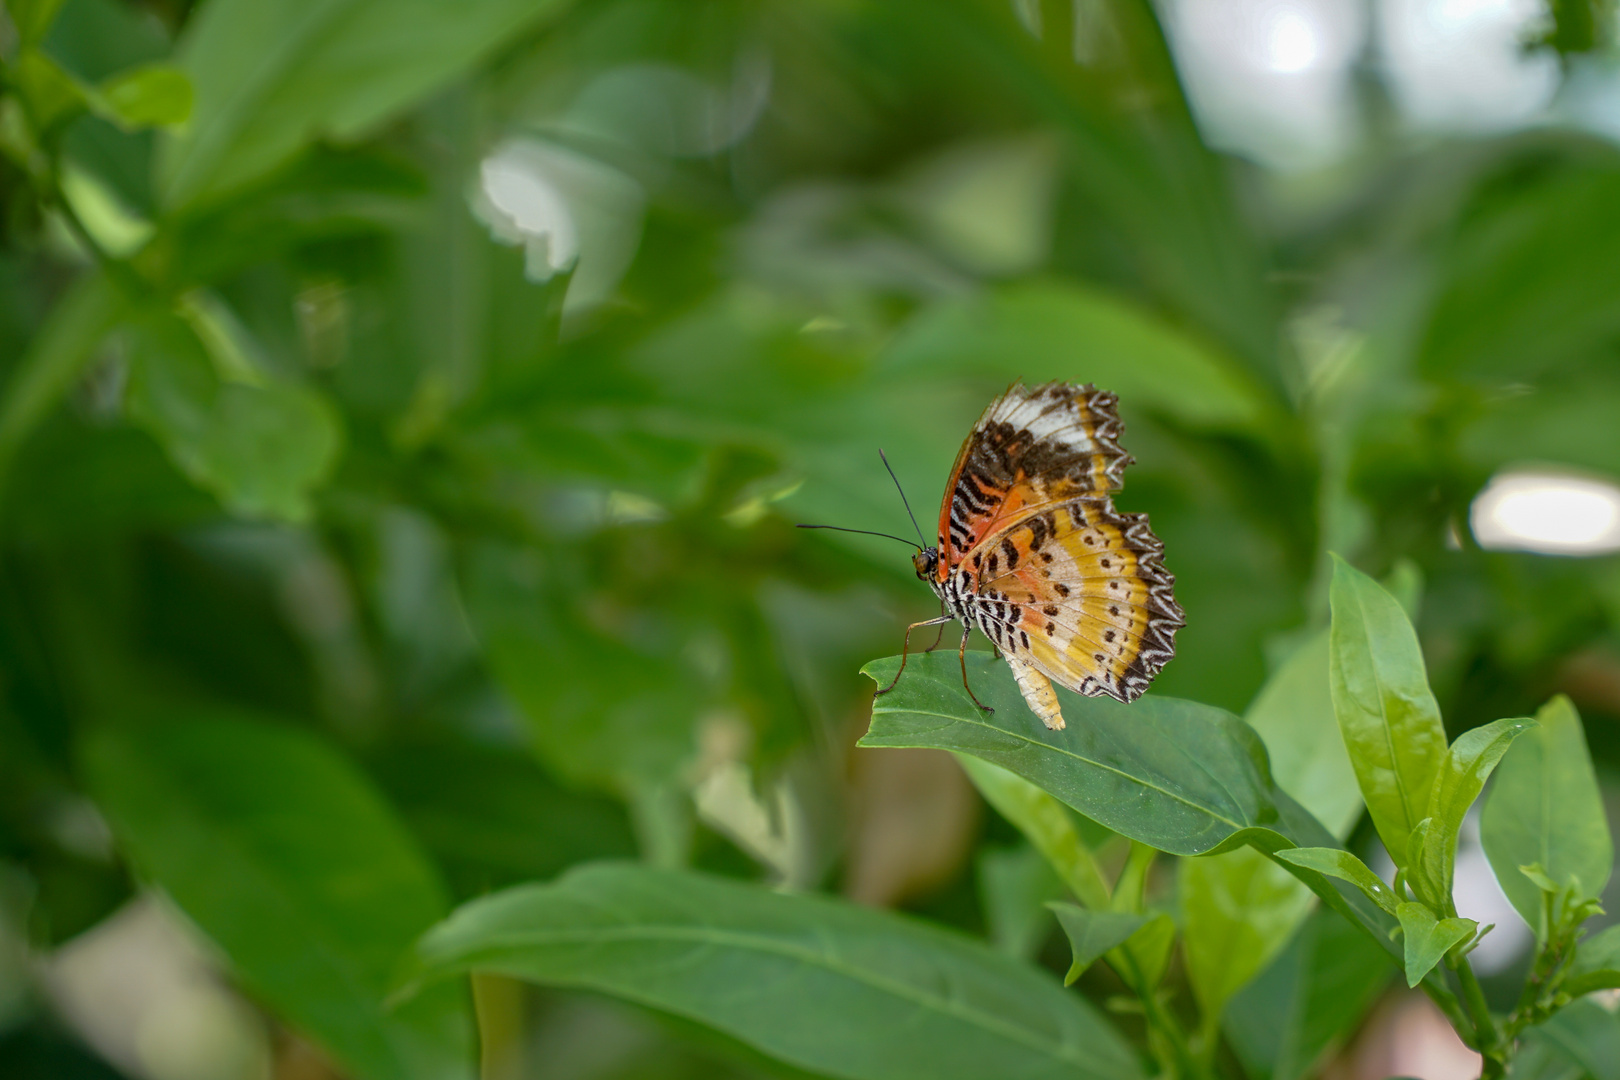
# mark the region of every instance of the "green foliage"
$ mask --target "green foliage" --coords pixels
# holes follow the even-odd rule
[[[1065,985],[1071,985],[1100,957],[1122,945],[1152,920],[1165,917],[1104,910],[1090,910],[1070,903],[1054,902],[1050,906],[1069,941],[1074,959],[1064,978]]]
[[[1495,1075],[1600,1076],[1613,1060],[1613,1020],[1590,994],[1620,984],[1613,932],[1585,933],[1612,870],[1603,778],[1614,773],[1620,575],[1614,560],[1479,550],[1470,528],[1474,496],[1495,472],[1528,464],[1620,476],[1620,310],[1612,293],[1620,151],[1578,127],[1612,75],[1612,4],[1559,0],[1525,46],[1555,50],[1568,77],[1558,122],[1523,132],[1409,136],[1380,70],[1356,72],[1360,141],[1338,165],[1285,173],[1210,148],[1211,101],[1147,2],[905,0],[875,5],[766,3],[6,0],[0,47],[0,1075],[109,1075],[152,1049],[120,1049],[60,989],[72,957],[126,933],[125,904],[162,913],[235,1017],[241,1058],[290,1074],[309,1043],[354,1079],[542,1073],[560,1080],[1057,1075],[1293,1080],[1319,1071],[1403,965]],[[1014,379],[1089,381],[1119,394],[1132,466],[1117,507],[1150,514],[1189,621],[1151,694],[1130,706],[1061,693],[1070,726],[1052,734],[1029,716],[1003,663],[969,651],[966,676],[995,715],[970,704],[949,636],[869,710],[870,681],[931,598],[892,539],[791,529],[796,520],[910,535],[881,446],[929,538],[952,455],[988,399]],[[1522,992],[1477,978],[1454,863],[1477,801],[1490,866],[1538,937]],[[1398,870],[1377,880],[1374,831]],[[390,998],[404,962],[424,984]]]
[[[1543,889],[1519,868],[1535,865],[1556,890],[1569,890],[1579,899],[1598,896],[1608,881],[1613,863],[1613,846],[1579,717],[1569,699],[1560,696],[1547,704],[1537,715],[1538,725],[1503,761],[1481,817],[1481,839],[1498,881],[1517,911],[1544,940],[1555,928],[1548,926]]]
[[[695,874],[622,866],[600,866],[573,871],[551,885],[525,886],[473,901],[427,935],[418,946],[418,979],[472,969],[498,972],[541,983],[592,989],[690,1017],[801,1068],[852,1078],[976,1076],[1126,1078],[1141,1075],[1133,1052],[1093,1010],[1046,978],[983,945],[908,919],[809,896],[793,896]],[[896,1025],[911,1032],[904,1041],[892,1038]]]
[[[394,1012],[381,1005],[401,953],[447,909],[443,886],[411,837],[369,784],[327,746],[287,726],[208,715],[158,726],[99,731],[86,742],[84,762],[89,784],[125,848],[149,878],[162,886],[228,955],[244,982],[313,1035],[338,1059],[365,1076],[398,1078],[470,1075],[470,1018],[464,993],[445,986]]]
[[[1396,599],[1370,578],[1335,557],[1331,590],[1333,620],[1330,641],[1330,679],[1336,717],[1366,804],[1380,837],[1399,868],[1409,862],[1408,837],[1423,817],[1447,743],[1436,700],[1430,691],[1415,633]]]
[[[1478,925],[1472,920],[1454,917],[1437,919],[1430,907],[1423,903],[1402,902],[1395,911],[1401,923],[1405,946],[1405,972],[1408,986],[1416,987],[1449,951],[1474,936]]]

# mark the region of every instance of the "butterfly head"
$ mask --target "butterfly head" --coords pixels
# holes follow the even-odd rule
[[[939,549],[935,547],[920,548],[912,558],[913,564],[917,575],[921,580],[928,581],[934,580],[939,564]]]

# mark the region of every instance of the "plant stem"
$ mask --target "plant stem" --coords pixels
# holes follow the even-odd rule
[[[1498,1030],[1492,1017],[1482,989],[1468,959],[1464,955],[1456,968],[1464,1000],[1472,1017],[1478,1052],[1483,1056],[1481,1080],[1505,1076],[1505,1055]]]
[[[1469,1019],[1456,995],[1434,978],[1427,978],[1418,985],[1441,1011],[1448,1021],[1472,1049],[1478,1049],[1473,1044],[1475,1033]]]
[[[1185,1034],[1174,1017],[1164,1009],[1152,987],[1148,985],[1139,963],[1127,945],[1120,950],[1124,960],[1124,970],[1120,973],[1142,1003],[1144,1019],[1151,1032],[1169,1047],[1178,1076],[1192,1080],[1209,1080],[1209,1070],[1192,1053]]]

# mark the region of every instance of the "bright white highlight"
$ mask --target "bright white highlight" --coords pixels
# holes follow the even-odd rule
[[[1288,74],[1308,71],[1317,61],[1321,52],[1314,23],[1297,10],[1284,9],[1274,12],[1267,35],[1267,56],[1269,69],[1276,72]]]
[[[482,190],[492,207],[505,217],[511,229],[523,239],[537,243],[538,257],[552,273],[571,265],[579,253],[578,233],[564,197],[540,166],[519,147],[510,147],[485,159],[480,166]]]
[[[1469,519],[1476,540],[1483,548],[1565,555],[1593,555],[1620,551],[1620,487],[1607,481],[1568,474],[1527,471],[1504,472],[1495,477],[1474,501]]]
[[[1528,31],[1546,10],[1541,0],[1379,0],[1379,47],[1390,86],[1405,115],[1419,128],[1484,131],[1508,129],[1531,121],[1550,103],[1560,81],[1556,58],[1545,52],[1527,52],[1522,45]]]
[[[1248,156],[1272,167],[1287,170],[1317,168],[1335,159],[1355,139],[1357,123],[1349,94],[1351,70],[1367,38],[1365,7],[1342,0],[1161,0],[1173,51],[1203,133],[1213,145]]]

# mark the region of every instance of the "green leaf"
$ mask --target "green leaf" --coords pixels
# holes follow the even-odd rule
[[[1073,370],[1074,341],[1086,341],[1086,379],[1117,393],[1133,407],[1152,409],[1201,427],[1223,429],[1251,427],[1266,413],[1266,398],[1241,367],[1215,349],[1157,319],[1124,300],[1076,283],[1048,281],[1011,284],[991,293],[945,301],[925,311],[904,329],[882,361],[896,369],[919,368],[937,375],[941,368],[1004,373],[1009,378],[1046,379]]]
[[[1593,1080],[1620,1080],[1620,1018],[1592,999],[1573,1002],[1556,1013],[1543,1024],[1532,1030],[1534,1034],[1559,1050],[1566,1058],[1579,1066]]]
[[[191,83],[184,71],[170,65],[154,64],[133,69],[108,79],[90,99],[93,110],[128,131],[152,127],[181,125],[190,117],[194,97]]]
[[[1416,841],[1417,829],[1408,845],[1412,860],[1410,879],[1418,896],[1437,910],[1450,910],[1457,839],[1464,817],[1498,763],[1517,737],[1536,725],[1530,718],[1502,719],[1463,733],[1447,751],[1431,792],[1422,840]]]
[[[449,7],[431,0],[294,0],[269,7],[254,0],[213,0],[188,22],[178,55],[196,90],[196,107],[188,129],[171,140],[160,162],[161,183],[169,206],[185,206],[243,185],[276,168],[318,137],[350,142],[449,81],[508,40],[564,9],[556,0],[472,0]]]
[[[1445,732],[1434,696],[1430,691],[1416,634],[1398,601],[1372,579],[1334,556],[1331,586],[1330,675],[1335,714],[1363,795],[1379,835],[1399,868],[1410,860],[1405,846],[1413,828],[1424,817],[1433,781],[1446,750]]]
[[[1051,931],[1052,919],[1046,905],[1067,895],[1065,888],[1045,858],[1029,845],[1020,845],[1012,848],[990,848],[982,850],[977,860],[978,889],[988,937],[1001,952],[1028,961],[1037,955]]]
[[[637,851],[625,808],[614,799],[563,789],[542,771],[529,753],[457,742],[387,745],[366,758],[368,767],[418,838],[441,865],[457,898],[467,898],[521,882],[548,879],[572,865],[599,858],[631,858]]]
[[[19,447],[64,395],[87,366],[97,348],[123,315],[124,306],[118,291],[103,274],[93,273],[81,277],[57,302],[19,360],[0,400],[0,482]]]
[[[1264,750],[1252,730],[1229,712],[1192,702],[1149,696],[1130,705],[1058,691],[1068,724],[1062,731],[1048,731],[1029,711],[1005,664],[986,653],[969,654],[968,677],[980,699],[996,710],[983,714],[968,700],[956,657],[939,652],[912,657],[896,689],[874,700],[871,726],[859,745],[871,747],[934,746],[972,755],[1017,773],[1094,821],[1152,847],[1175,854],[1194,855],[1241,845],[1245,829],[1273,827],[1277,821]],[[862,672],[886,686],[900,664],[896,656],[866,664]]]
[[[1396,914],[1401,901],[1392,888],[1381,880],[1359,858],[1347,851],[1331,848],[1301,847],[1277,852],[1276,858],[1293,865],[1307,868],[1352,884],[1389,914]]]
[[[41,131],[45,131],[82,111],[88,104],[85,90],[74,77],[43,52],[29,48],[14,61],[10,79],[28,103],[28,110],[35,126]]]
[[[1329,634],[1323,630],[1298,647],[1266,682],[1244,716],[1247,722],[1258,732],[1266,746],[1277,783],[1341,840],[1360,816],[1363,804],[1355,773],[1337,725],[1329,680]]]
[[[310,516],[310,494],[334,466],[341,438],[336,413],[322,396],[309,387],[246,371],[213,356],[190,324],[173,315],[148,315],[131,330],[133,348],[128,400],[131,415],[158,439],[180,470],[199,486],[215,494],[230,512],[245,517],[302,520]]]
[[[36,45],[44,38],[64,0],[6,0],[6,6],[22,45],[27,46]]]
[[[1452,917],[1440,919],[1424,904],[1413,902],[1402,902],[1396,912],[1403,930],[1405,957],[1405,971],[1409,987],[1415,987],[1437,965],[1447,952],[1472,936],[1477,926],[1474,920]]]
[[[1620,988],[1620,925],[1608,927],[1579,943],[1575,958],[1566,972],[1563,989],[1574,998],[1601,989]]]
[[[1060,802],[1032,783],[1006,770],[970,755],[958,754],[957,759],[975,786],[994,809],[1017,828],[1045,858],[1063,881],[1087,907],[1101,911],[1109,906],[1110,890],[1089,848],[1079,833],[1069,812]]]
[[[1065,986],[1072,985],[1100,957],[1123,944],[1150,921],[1165,917],[1123,912],[1090,910],[1070,903],[1054,902],[1047,905],[1055,914],[1071,945],[1073,959],[1064,981]]]
[[[789,894],[693,873],[624,865],[600,865],[573,870],[554,884],[518,887],[469,903],[427,934],[417,947],[419,977],[430,978],[466,971],[494,972],[546,985],[604,993],[707,1025],[798,1068],[859,1080],[1073,1077],[1124,1078],[1141,1076],[1133,1049],[1088,1005],[1039,972],[980,943],[911,919],[822,897]]]
[[[1519,871],[1520,866],[1535,864],[1561,889],[1575,879],[1586,896],[1600,896],[1613,868],[1613,849],[1601,795],[1587,748],[1579,716],[1569,698],[1559,695],[1537,712],[1538,727],[1519,738],[1501,761],[1481,813],[1481,838],[1487,857],[1505,894],[1528,924],[1542,934],[1542,891]]]
[[[1319,910],[1307,922],[1275,962],[1229,1002],[1222,1024],[1229,1043],[1252,1080],[1295,1080],[1316,1074],[1315,1067],[1331,1045],[1354,1029],[1388,984],[1392,974],[1391,957],[1336,913]]]
[[[986,715],[966,697],[956,659],[938,652],[913,656],[897,688],[874,701],[872,722],[861,746],[936,747],[983,758],[1028,780],[1091,820],[1143,844],[1174,854],[1200,855],[1251,844],[1271,854],[1293,846],[1326,847],[1335,844],[1334,837],[1287,796],[1272,786],[1262,745],[1253,730],[1232,714],[1209,706],[1150,695],[1130,705],[1057,690],[1069,724],[1063,731],[1050,732],[1029,712],[1006,665],[985,653],[969,654],[968,674],[977,695],[997,711]],[[1352,888],[1336,888],[1331,879],[1308,867],[1296,867],[1296,877],[1386,947],[1395,920]],[[886,686],[899,666],[898,656],[872,661],[862,672]]]
[[[1620,327],[1620,311],[1599,280],[1620,253],[1620,157],[1609,149],[1555,165],[1555,158],[1530,176],[1484,184],[1441,267],[1439,286],[1422,348],[1421,367],[1431,374],[1530,382],[1542,373],[1607,368],[1606,347]]]
[[[1188,978],[1208,1023],[1216,1022],[1228,1001],[1273,960],[1294,934],[1310,909],[1313,893],[1289,871],[1250,847],[1217,855],[1183,860],[1180,864],[1178,886],[1183,913],[1184,953]],[[1282,857],[1300,848],[1278,853]]]
[[[468,613],[485,650],[486,661],[522,710],[540,758],[565,781],[623,792],[672,778],[692,756],[697,745],[696,724],[708,696],[703,683],[665,635],[650,649],[641,629],[591,619],[588,569],[554,550],[523,549],[487,542],[471,547],[465,572]]]
[[[364,778],[325,744],[291,727],[211,715],[149,728],[100,730],[82,748],[90,790],[137,868],[167,892],[229,958],[233,968],[256,995],[366,1080],[471,1076],[471,1033],[466,999],[457,989],[445,985],[395,1011],[382,1005],[399,956],[447,909],[442,886],[408,834]]]

